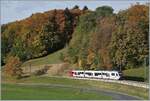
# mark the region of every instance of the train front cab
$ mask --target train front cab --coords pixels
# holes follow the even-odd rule
[[[120,76],[118,72],[113,72],[113,70],[110,74],[110,79],[117,80],[121,79],[120,78]]]

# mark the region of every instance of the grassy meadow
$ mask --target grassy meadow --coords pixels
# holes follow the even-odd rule
[[[106,96],[106,95],[94,92],[89,92],[85,91],[87,92],[82,91],[79,89],[66,88],[50,87],[28,86],[23,86],[12,84],[3,84],[2,87],[2,99],[5,100],[11,100],[9,99],[14,100],[80,100],[78,99],[83,100],[91,100],[89,99],[99,100],[103,99],[104,100],[110,100],[113,99],[109,96]]]
[[[60,59],[60,54],[66,50],[65,48],[63,49],[58,51],[53,53],[54,54],[50,54],[44,57],[39,58],[35,59],[32,59],[27,61],[22,64],[22,67],[29,66],[31,64],[33,66],[43,65],[48,64],[52,64],[61,63],[62,61]]]
[[[114,83],[108,83],[100,81],[96,81],[82,80],[70,79],[66,78],[54,77],[28,77],[30,78],[26,78],[19,80],[13,81],[15,83],[13,84],[18,83],[22,83],[29,84],[33,83],[38,84],[49,84],[58,85],[56,84],[69,86],[76,87],[80,87],[91,88],[102,89],[109,90],[117,92],[125,93],[129,95],[140,97],[144,99],[148,99],[148,89],[126,85]],[[5,96],[9,94],[9,93],[13,87],[12,88],[8,86],[7,85],[11,83],[7,81],[2,81],[5,82],[4,86],[2,86],[2,93],[3,99],[10,98],[10,97]],[[16,89],[16,93],[18,92]],[[39,94],[42,92],[38,92]],[[51,92],[50,92],[48,93],[53,93]],[[65,94],[63,93],[62,93],[60,94]],[[13,97],[13,92],[12,95]],[[12,81],[10,82],[12,83]],[[20,88],[19,86],[18,88]],[[5,85],[6,83],[6,86]],[[15,89],[14,90],[15,92]],[[47,93],[47,90],[46,91]],[[7,93],[8,91],[8,94]]]
[[[148,67],[144,68],[145,67],[139,67],[141,68],[136,68],[125,70],[123,72],[123,76],[127,78],[126,79],[134,80],[138,81],[139,79],[139,82],[141,78],[141,81],[148,82],[149,82],[149,68]]]

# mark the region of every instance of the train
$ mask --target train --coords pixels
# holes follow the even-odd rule
[[[100,79],[104,79],[119,80],[121,78],[121,74],[117,71],[101,71],[87,70],[72,70],[68,73],[70,73],[70,76],[78,78],[91,78]]]

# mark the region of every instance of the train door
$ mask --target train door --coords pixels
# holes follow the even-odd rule
[[[105,79],[110,79],[110,73],[108,72],[102,72],[102,78]]]

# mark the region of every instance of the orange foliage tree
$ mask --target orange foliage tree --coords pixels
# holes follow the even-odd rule
[[[16,57],[12,56],[9,56],[11,57],[7,57],[9,58],[7,59],[5,67],[4,66],[5,75],[14,77],[18,79],[21,77],[23,72],[21,68],[20,69],[21,63],[19,58],[15,56]]]

